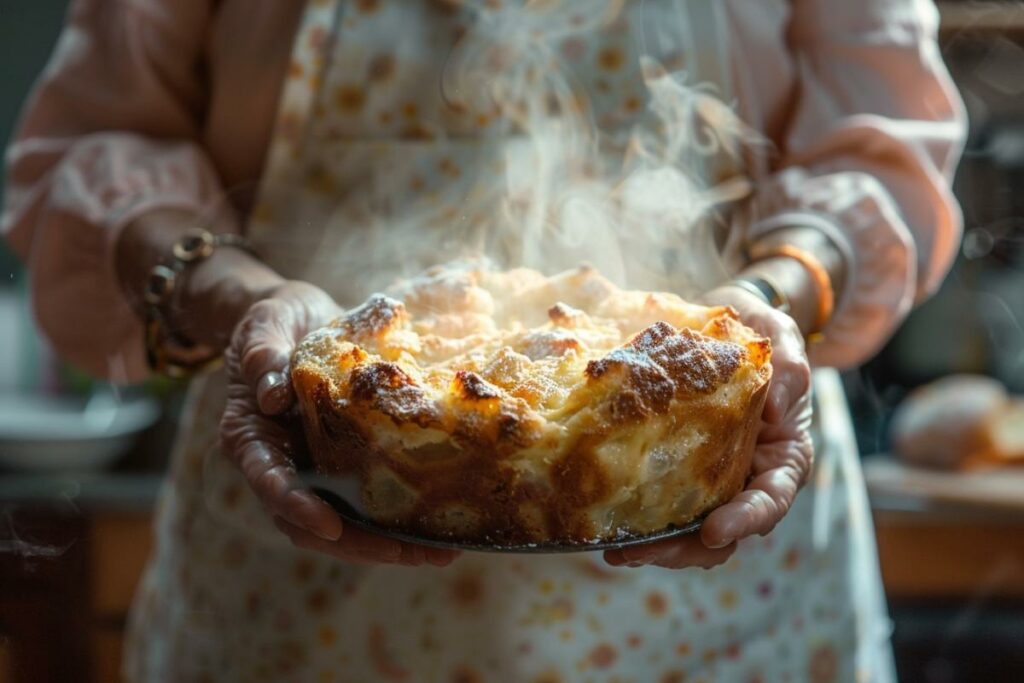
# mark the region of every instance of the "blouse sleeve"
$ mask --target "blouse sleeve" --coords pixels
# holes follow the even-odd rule
[[[936,38],[938,14],[930,0],[795,0],[790,34],[799,81],[798,100],[784,140],[779,141],[782,161],[777,173],[759,183],[754,196],[738,216],[750,239],[783,225],[813,225],[828,233],[847,257],[849,273],[844,292],[822,341],[808,350],[815,364],[848,367],[865,361],[885,343],[913,305],[934,292],[950,268],[960,240],[962,219],[950,185],[966,132],[965,112],[941,59]]]
[[[64,31],[24,110],[20,128],[7,152],[7,191],[0,225],[7,240],[28,266],[34,312],[39,326],[61,356],[94,375],[122,383],[145,377],[142,327],[118,285],[113,251],[120,229],[142,213],[163,207],[200,212],[220,194],[217,174],[196,141],[204,104],[200,61],[212,0],[77,0],[72,4]]]

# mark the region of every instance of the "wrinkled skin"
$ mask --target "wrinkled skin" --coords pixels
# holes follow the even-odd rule
[[[325,325],[340,314],[339,308],[325,292],[307,283],[289,281],[274,290],[271,296],[252,305],[236,327],[225,355],[228,377],[228,397],[220,429],[221,440],[228,458],[238,467],[281,531],[298,547],[323,553],[348,562],[446,566],[457,556],[455,552],[422,547],[371,534],[344,524],[332,508],[303,486],[296,473],[293,459],[302,440],[293,417],[288,417],[297,402],[288,377],[288,365],[292,348],[306,333]]]
[[[615,566],[635,566],[653,565],[669,568],[701,567],[707,569],[724,563],[735,551],[740,540],[755,534],[766,535],[780,522],[789,510],[797,493],[809,475],[813,460],[813,447],[810,435],[810,371],[801,333],[790,317],[773,309],[751,294],[734,287],[723,287],[706,294],[703,302],[709,305],[731,305],[738,311],[743,322],[761,334],[771,339],[773,372],[752,464],[752,478],[746,488],[725,505],[712,511],[703,523],[700,534],[605,552],[605,561]]]

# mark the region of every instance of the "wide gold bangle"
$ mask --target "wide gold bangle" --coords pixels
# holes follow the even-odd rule
[[[221,362],[220,350],[197,344],[176,331],[171,324],[170,315],[182,275],[187,269],[209,258],[219,246],[232,246],[253,253],[251,246],[244,237],[233,234],[217,234],[198,228],[189,231],[173,245],[170,255],[162,262],[151,269],[143,296],[145,307],[145,341],[147,362],[152,371],[174,378],[186,378],[214,368]]]

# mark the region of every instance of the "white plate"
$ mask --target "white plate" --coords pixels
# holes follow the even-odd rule
[[[139,433],[154,423],[159,416],[159,407],[155,399],[143,398],[121,401],[108,393],[99,393],[89,400],[0,393],[0,466],[25,471],[63,471],[82,472],[100,469],[111,464],[130,449]]]

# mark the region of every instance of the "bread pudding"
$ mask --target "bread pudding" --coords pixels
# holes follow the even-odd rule
[[[580,544],[640,536],[693,521],[737,494],[746,481],[771,371],[769,341],[741,324],[733,308],[693,305],[674,295],[622,290],[588,266],[549,277],[528,269],[498,271],[477,263],[437,268],[379,295],[304,338],[293,353],[291,374],[300,405],[311,458],[318,474],[356,479],[363,500],[351,501],[375,523],[420,537],[447,541],[498,544]]]

